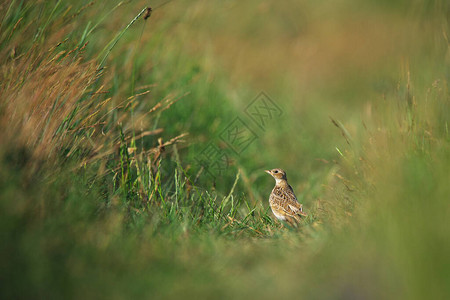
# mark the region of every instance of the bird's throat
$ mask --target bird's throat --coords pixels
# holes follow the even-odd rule
[[[287,187],[288,185],[287,180],[283,179],[277,179],[276,177],[275,181],[276,179],[276,186],[281,187]]]

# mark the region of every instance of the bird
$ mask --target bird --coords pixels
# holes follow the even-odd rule
[[[296,197],[292,188],[287,181],[286,172],[281,169],[277,168],[270,170],[265,170],[265,172],[272,176],[276,180],[275,186],[272,191],[270,195],[269,200],[270,207],[273,213],[278,220],[287,222],[291,226],[296,227],[300,221],[302,217],[306,217],[308,215],[303,212],[302,204],[299,203]]]

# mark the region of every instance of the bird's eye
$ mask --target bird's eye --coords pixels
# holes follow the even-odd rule
[[[275,170],[274,173],[278,173],[278,170]]]

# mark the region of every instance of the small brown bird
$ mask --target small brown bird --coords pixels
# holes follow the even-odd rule
[[[302,209],[302,205],[298,201],[291,186],[288,184],[285,171],[277,168],[278,169],[266,170],[265,172],[271,175],[275,179],[276,183],[270,195],[269,202],[271,208],[273,213],[278,220],[285,221],[290,224],[288,225],[295,226],[300,222],[301,218],[307,216]]]

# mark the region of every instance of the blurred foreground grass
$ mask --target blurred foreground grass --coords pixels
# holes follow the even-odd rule
[[[1,5],[0,164],[1,298],[213,298],[398,299],[444,299],[450,296],[450,208],[449,89],[449,6],[445,1],[419,2],[339,1],[332,5],[306,1],[298,2],[175,1],[155,4],[151,17],[144,22],[145,2],[85,2],[57,1],[33,2],[7,1]],[[309,215],[298,231],[291,231],[272,220],[266,201],[274,182],[261,171],[282,166]],[[239,155],[234,154],[219,135],[238,116],[259,136]],[[263,90],[281,108],[282,116],[269,119],[263,131],[245,113],[245,108]],[[232,165],[211,177],[197,160],[208,145],[214,145],[229,157]]]

